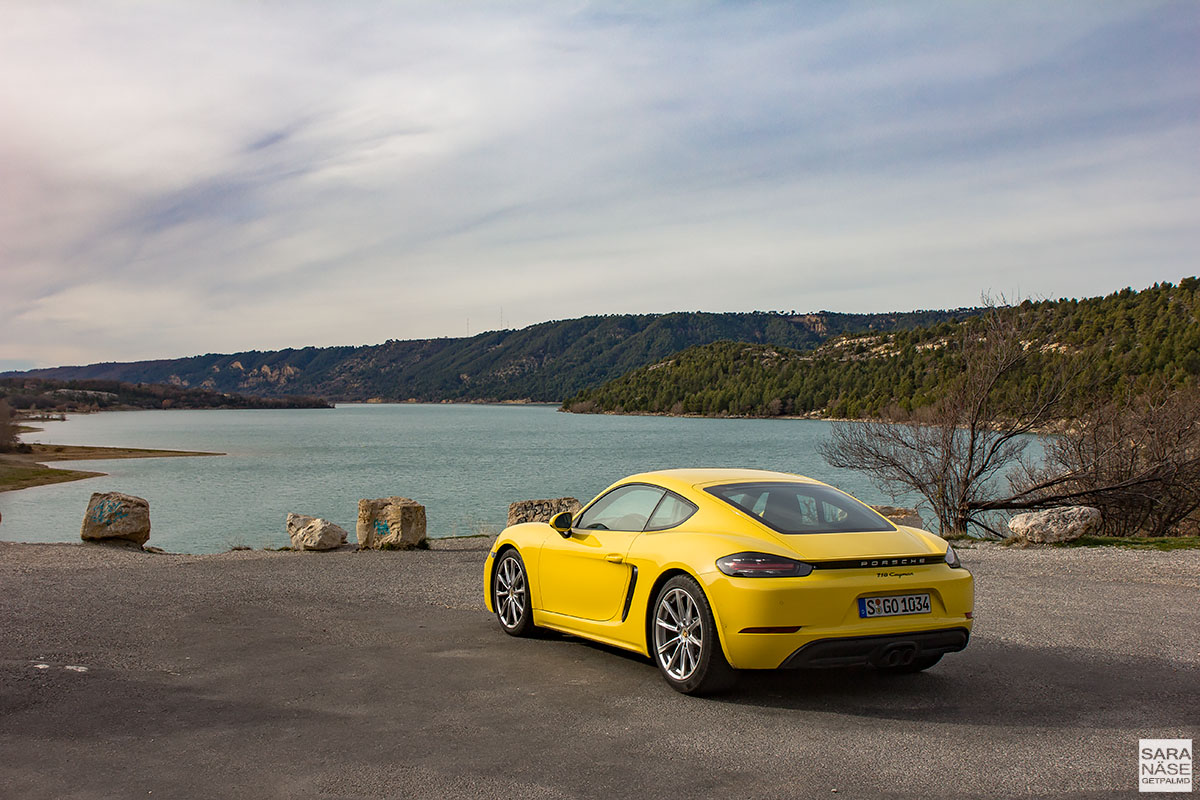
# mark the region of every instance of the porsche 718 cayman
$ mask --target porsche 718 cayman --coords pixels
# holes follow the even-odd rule
[[[755,470],[685,469],[636,474],[612,485],[576,514],[560,514],[547,523],[514,524],[498,536],[487,558],[484,580],[486,603],[506,632],[520,637],[545,627],[651,656],[671,687],[697,695],[729,687],[739,669],[871,666],[890,672],[922,671],[967,645],[972,624],[973,580],[946,541],[924,530],[896,525],[851,496],[821,482],[790,474]]]

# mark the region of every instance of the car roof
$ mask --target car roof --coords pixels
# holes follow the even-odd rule
[[[633,482],[644,481],[657,483],[667,488],[700,487],[731,483],[752,482],[787,482],[817,484],[822,482],[800,475],[782,472],[754,469],[714,468],[683,468],[658,470],[631,476],[620,482]]]

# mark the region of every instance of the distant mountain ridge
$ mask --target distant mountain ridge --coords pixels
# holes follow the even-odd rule
[[[694,346],[725,340],[762,343],[806,351],[830,338],[849,333],[913,329],[973,315],[975,308],[868,314],[852,314],[823,311],[809,314],[676,312],[667,314],[594,316],[536,324],[523,329],[486,332],[467,338],[391,340],[383,344],[198,355],[185,358],[72,366],[4,373],[0,377],[32,377],[62,380],[109,380],[130,383],[158,383],[267,397],[307,395],[342,401],[528,401],[556,402]]]

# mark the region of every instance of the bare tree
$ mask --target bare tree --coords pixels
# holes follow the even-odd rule
[[[18,430],[13,418],[11,409],[6,399],[0,397],[0,452],[7,452],[16,448],[18,440]]]
[[[1003,475],[1020,460],[1031,435],[1060,415],[1080,365],[1064,358],[1064,367],[1049,380],[1035,383],[1017,403],[1001,400],[1038,348],[1032,343],[1029,325],[1020,308],[998,306],[989,301],[989,311],[963,324],[956,340],[946,345],[956,348],[960,373],[937,403],[906,416],[893,412],[894,421],[836,422],[831,437],[820,445],[820,452],[831,466],[866,472],[883,490],[892,493],[912,491],[921,495],[937,518],[942,533],[963,535],[971,524],[1000,535],[987,521],[994,509],[989,504],[1004,487]]]
[[[1091,505],[1102,510],[1105,534],[1118,536],[1143,535],[1161,536],[1179,533],[1180,524],[1200,511],[1200,388],[1193,386],[1179,389],[1160,386],[1151,391],[1100,406],[1083,415],[1069,430],[1048,440],[1045,463],[1025,466],[1013,476],[1010,496],[981,504],[981,510],[1038,508],[1070,503]]]

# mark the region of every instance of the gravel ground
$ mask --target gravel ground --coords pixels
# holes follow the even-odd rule
[[[504,636],[483,609],[479,582],[487,541],[438,542],[432,551],[303,553],[247,551],[208,556],[158,555],[94,546],[0,544],[0,798],[199,797],[606,797],[666,793],[682,797],[1135,797],[1138,738],[1200,737],[1200,551],[959,548],[977,580],[976,628],[970,647],[923,674],[890,678],[867,671],[746,674],[737,693],[714,699],[692,699],[669,690],[649,661],[565,636],[523,641]]]

